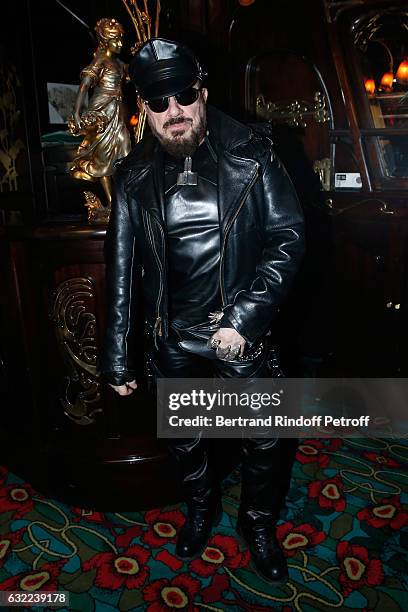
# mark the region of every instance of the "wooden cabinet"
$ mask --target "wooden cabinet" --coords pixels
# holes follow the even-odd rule
[[[3,284],[0,318],[1,331],[3,430],[3,453],[8,450],[8,462],[15,463],[19,474],[25,474],[41,488],[45,486],[66,496],[71,493],[73,499],[105,503],[114,499],[138,508],[149,507],[177,498],[178,493],[164,442],[156,439],[156,400],[147,392],[144,380],[140,380],[140,390],[127,398],[121,398],[99,380],[96,371],[98,353],[104,331],[104,274],[103,251],[105,228],[86,224],[49,223],[30,229],[4,231],[1,237]]]
[[[293,180],[306,214],[307,226],[306,261],[288,305],[290,310],[281,335],[301,360],[310,357],[328,365],[320,370],[320,374],[364,376],[404,376],[408,368],[405,337],[407,326],[407,192],[408,82],[397,77],[397,68],[406,55],[406,30],[408,23],[406,2],[373,0],[343,2],[323,1],[299,5],[293,2],[259,3],[237,9],[230,18],[228,43],[231,65],[230,104],[237,110],[244,105],[245,115],[253,120],[269,122],[275,147]],[[351,187],[341,189],[337,174],[350,181]],[[391,85],[385,86],[382,76],[387,72],[394,74]],[[320,185],[313,182],[313,168],[320,178]],[[371,88],[366,86],[367,79],[372,81]]]

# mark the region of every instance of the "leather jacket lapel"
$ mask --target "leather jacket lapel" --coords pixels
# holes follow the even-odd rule
[[[223,234],[239,208],[249,188],[257,174],[259,165],[255,160],[242,158],[235,156],[227,151],[223,151],[219,156],[218,173],[219,205],[222,230]]]
[[[230,220],[238,209],[247,190],[253,181],[258,169],[258,163],[254,160],[237,157],[226,151],[219,156],[218,173],[219,206],[222,232],[224,232]],[[137,204],[141,206],[157,219],[160,224],[164,225],[164,181],[163,156],[159,153],[153,164],[146,167],[139,173],[131,177],[127,186],[127,193]]]
[[[164,158],[161,151],[157,151],[153,162],[146,167],[146,165],[139,173],[135,170],[135,174],[128,181],[126,190],[129,196],[135,201],[137,206],[141,206],[151,214],[162,225],[164,225]]]
[[[240,147],[244,146],[252,139],[252,129],[232,120],[219,111],[208,105],[208,117],[209,139],[215,150],[218,158],[218,195],[222,233],[224,233],[240,206],[250,186],[253,182],[258,170],[259,164],[253,159],[239,156]]]

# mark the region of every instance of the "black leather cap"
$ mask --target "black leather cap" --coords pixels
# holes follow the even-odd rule
[[[205,75],[198,61],[190,49],[181,43],[160,38],[152,38],[143,45],[130,62],[129,69],[129,75],[139,95],[145,100],[150,100],[174,95],[194,84],[198,78],[202,79]]]

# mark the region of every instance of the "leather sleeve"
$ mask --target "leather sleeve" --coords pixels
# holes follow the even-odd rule
[[[263,249],[262,256],[256,268],[256,276],[248,289],[241,290],[236,295],[233,303],[225,308],[222,321],[228,321],[246,340],[250,345],[268,331],[281,302],[288,292],[292,281],[303,257],[304,249],[304,223],[303,214],[293,185],[280,161],[271,154],[263,169],[262,180],[256,183],[254,197],[259,198],[260,215],[263,238]]]
[[[114,179],[114,190],[110,217],[105,244],[106,280],[106,310],[107,322],[104,340],[98,368],[104,380],[110,384],[121,385],[136,378],[135,365],[128,347],[128,336],[132,328],[134,311],[133,304],[136,298],[136,287],[141,274],[141,270],[134,230],[129,214],[128,204],[124,187],[124,173],[120,173]]]

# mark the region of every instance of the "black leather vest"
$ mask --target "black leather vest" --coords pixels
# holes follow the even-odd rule
[[[169,300],[169,312],[170,324],[178,330],[207,321],[210,312],[220,309],[221,299],[219,289],[220,230],[217,188],[217,161],[214,151],[207,138],[192,157],[192,171],[198,173],[198,185],[177,185],[177,174],[183,171],[184,161],[167,157],[165,164],[165,219],[167,228]]]

